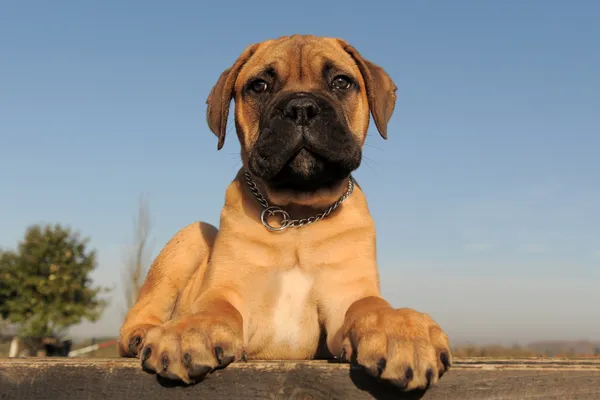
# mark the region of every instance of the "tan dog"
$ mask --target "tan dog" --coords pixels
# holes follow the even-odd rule
[[[151,267],[143,287],[120,332],[120,355],[139,356],[143,367],[169,379],[194,382],[238,359],[304,359],[336,357],[362,365],[368,373],[407,390],[434,384],[451,365],[448,337],[428,315],[409,309],[394,309],[380,296],[374,226],[364,195],[350,175],[359,165],[371,113],[382,137],[395,107],[395,85],[382,68],[365,59],[351,46],[339,39],[294,35],[249,46],[228,70],[224,71],[208,97],[207,123],[218,138],[218,148],[223,147],[230,103],[235,98],[235,125],[242,149],[243,168],[227,189],[219,229],[204,223],[194,223],[182,229],[166,244]]]

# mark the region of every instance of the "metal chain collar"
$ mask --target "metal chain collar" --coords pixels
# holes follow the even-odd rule
[[[344,194],[334,203],[324,211],[308,218],[298,219],[291,219],[289,213],[277,206],[270,206],[265,197],[261,194],[250,173],[246,169],[244,172],[247,185],[258,201],[263,208],[260,218],[263,225],[270,231],[282,231],[291,227],[299,228],[316,222],[328,216],[333,211],[339,207],[353,192],[355,183],[352,176],[349,177],[348,187]],[[281,214],[281,224],[278,228],[269,224],[267,218],[277,214]]]

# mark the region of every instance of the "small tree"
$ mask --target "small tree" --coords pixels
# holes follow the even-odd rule
[[[149,238],[151,227],[150,215],[147,203],[144,199],[140,199],[137,215],[133,221],[133,226],[134,234],[132,246],[129,248],[124,257],[124,268],[122,272],[123,282],[124,287],[125,307],[125,315],[134,304],[136,300],[142,285],[150,263],[149,244]]]
[[[42,227],[38,225],[33,225],[27,229],[24,240],[18,246],[17,250],[0,252],[0,317],[16,325],[19,335],[36,348],[43,338],[60,336],[69,327],[79,323],[84,319],[94,322],[100,317],[108,302],[99,296],[110,289],[99,287],[93,287],[89,274],[97,267],[95,251],[87,250],[88,239],[80,239],[79,234],[59,225]]]

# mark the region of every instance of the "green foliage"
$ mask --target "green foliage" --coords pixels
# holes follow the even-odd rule
[[[88,239],[80,239],[79,234],[59,225],[35,226],[29,227],[23,240],[16,251],[0,251],[0,317],[19,327],[19,336],[26,338],[40,338],[60,335],[65,329],[86,319],[93,322],[99,318],[107,304],[106,300],[101,298],[101,294],[108,291],[107,288],[93,287],[89,274],[97,267],[95,250],[87,250]]]

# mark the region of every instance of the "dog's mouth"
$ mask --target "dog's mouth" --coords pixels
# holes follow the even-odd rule
[[[322,189],[329,189],[334,187],[360,165],[361,157],[360,146],[352,139],[337,140],[336,136],[329,133],[323,135],[314,131],[306,131],[295,129],[283,131],[272,131],[266,128],[261,134],[263,140],[258,142],[250,154],[248,160],[248,167],[251,173],[264,181],[272,190],[291,190],[297,192],[312,192]],[[345,139],[350,135],[344,134]]]
[[[321,189],[327,189],[333,187],[340,181],[348,176],[350,172],[336,163],[331,162],[306,146],[302,146],[299,150],[294,153],[277,174],[267,181],[274,190],[293,190],[303,192],[312,192]]]

